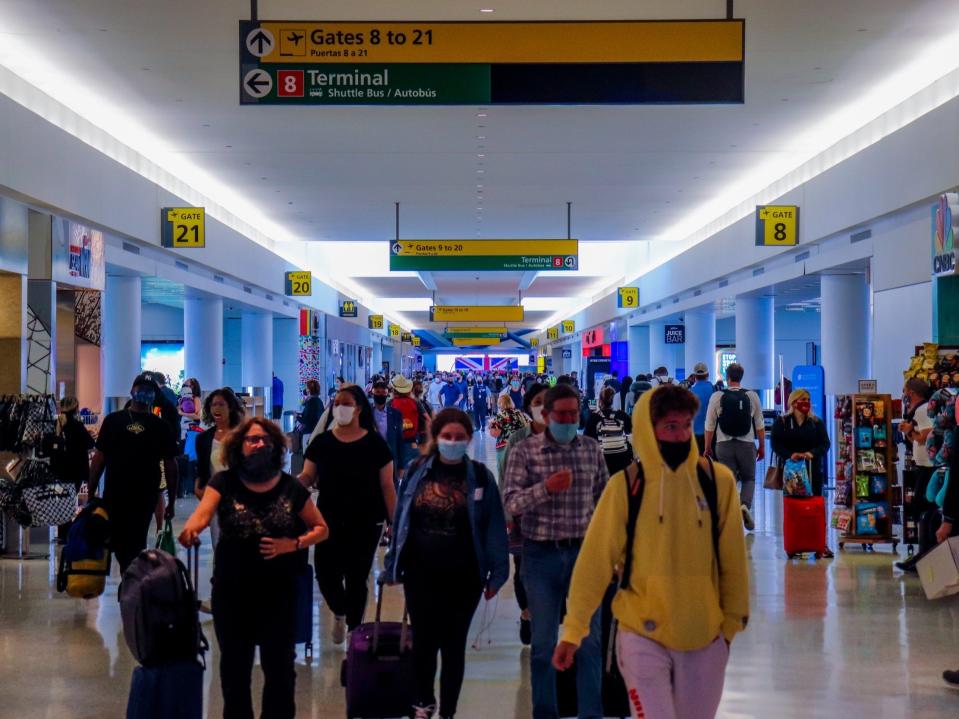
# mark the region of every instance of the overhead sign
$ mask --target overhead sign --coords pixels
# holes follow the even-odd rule
[[[412,343],[412,333],[406,332],[401,332],[401,341],[405,343]]]
[[[384,315],[378,315],[372,314],[368,316],[368,328],[375,330],[382,330],[384,327]]]
[[[339,312],[339,316],[345,318],[356,318],[358,315],[358,307],[356,301],[352,300],[346,300],[340,303]]]
[[[744,99],[744,20],[684,21],[516,22],[344,22],[240,21],[239,29],[241,104],[374,104],[397,105],[442,104],[581,104],[742,103]]]
[[[551,327],[547,329],[547,340],[550,341],[558,340],[559,336],[559,326],[555,327]]]
[[[448,326],[445,332],[447,336],[458,335],[468,335],[472,334],[487,335],[505,335],[509,330],[504,326]]]
[[[312,296],[312,276],[310,271],[292,271],[285,274],[285,294],[288,296]]]
[[[947,193],[942,195],[932,209],[932,276],[941,276],[959,274],[959,247],[957,247],[956,238],[959,233],[959,193]]]
[[[432,322],[482,321],[489,322],[524,322],[524,308],[520,305],[514,306],[430,306],[430,318]]]
[[[392,338],[400,339],[402,331],[400,325],[390,324],[388,330],[389,328],[389,336]]]
[[[684,325],[665,325],[665,344],[685,344],[685,329]]]
[[[575,321],[571,320],[563,320],[561,323],[561,329],[563,334],[571,334],[575,332]]]
[[[205,248],[205,209],[201,207],[166,207],[161,209],[161,246],[168,248]]]
[[[632,309],[638,307],[639,303],[639,288],[635,287],[619,287],[617,293],[617,307]]]
[[[500,340],[497,338],[492,338],[472,337],[470,338],[453,338],[452,340],[453,346],[460,347],[487,346],[492,346],[500,344]]]
[[[478,271],[482,270],[501,271],[537,271],[541,270],[572,271],[578,269],[578,240],[390,240],[390,271]]]
[[[412,338],[412,346],[417,347],[421,346],[421,339],[419,336],[413,335]]]
[[[571,359],[572,357],[572,349],[563,349],[562,352],[562,358],[565,359]]]
[[[799,206],[768,205],[766,206],[758,206],[756,212],[756,231],[755,242],[756,246],[793,246],[798,244],[799,238]]]
[[[530,343],[531,347],[538,347],[540,342],[539,338],[535,337],[531,338],[530,339]]]

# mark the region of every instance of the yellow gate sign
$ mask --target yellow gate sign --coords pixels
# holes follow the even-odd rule
[[[639,303],[639,288],[635,287],[620,287],[618,290],[618,296],[617,307],[622,308],[633,309],[637,307]]]
[[[559,327],[551,327],[547,329],[547,340],[550,341],[554,340],[558,340],[559,336]]]
[[[161,246],[168,248],[205,248],[205,209],[201,207],[181,207],[175,208],[167,207],[161,209]]]
[[[402,331],[400,325],[390,324],[389,327],[389,337],[398,339],[401,338]]]
[[[571,334],[575,332],[575,321],[571,320],[562,320],[562,330],[563,334]]]
[[[368,328],[375,330],[382,330],[384,327],[384,315],[378,315],[372,314],[368,316]]]
[[[312,296],[312,277],[310,271],[292,271],[285,274],[285,294],[288,296]]]
[[[421,339],[418,335],[413,335],[412,338],[412,346],[417,347],[421,346]]]
[[[534,337],[530,339],[530,343],[531,347],[538,347],[539,345],[539,338],[535,337]]]
[[[769,206],[758,206],[756,214],[756,235],[755,242],[756,246],[776,247],[787,246],[794,246],[798,244],[799,216],[799,206],[791,206],[767,205]]]

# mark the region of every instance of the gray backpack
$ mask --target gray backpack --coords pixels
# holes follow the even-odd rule
[[[124,636],[132,654],[142,665],[148,667],[173,662],[197,660],[208,646],[200,628],[197,598],[189,571],[180,560],[162,550],[152,549],[142,551],[124,573],[119,590],[119,597]],[[198,575],[198,548],[194,548],[190,558],[194,573]]]

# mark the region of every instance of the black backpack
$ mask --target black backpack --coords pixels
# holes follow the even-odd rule
[[[620,584],[620,589],[628,589],[633,561],[633,549],[636,532],[636,528],[645,490],[644,472],[641,462],[637,459],[624,471],[624,479],[628,495],[628,512],[626,554]],[[718,493],[713,462],[711,458],[700,458],[697,473],[699,484],[710,513],[713,545],[717,566],[720,562],[719,543],[720,538],[718,504]],[[702,465],[708,465],[708,472]]]
[[[119,598],[124,636],[132,654],[144,666],[149,667],[172,662],[200,660],[207,646],[200,627],[197,597],[189,571],[180,560],[159,549],[143,551],[131,564],[123,575],[119,591]],[[198,565],[198,552],[194,548],[191,558],[192,569],[196,572]]]
[[[745,389],[727,389],[722,392],[718,422],[719,427],[726,436],[732,438],[743,437],[749,434],[753,427],[752,416],[752,406],[750,398]]]

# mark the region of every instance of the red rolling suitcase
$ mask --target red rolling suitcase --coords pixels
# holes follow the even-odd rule
[[[806,553],[823,554],[827,551],[826,538],[826,516],[824,499],[820,497],[788,497],[784,498],[784,517],[783,521],[784,545],[787,556],[791,558],[798,554]]]

